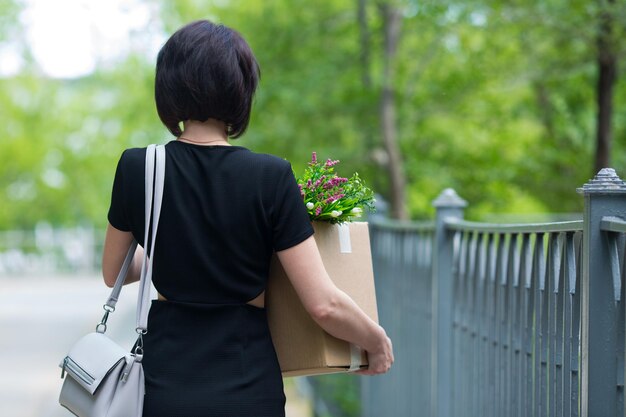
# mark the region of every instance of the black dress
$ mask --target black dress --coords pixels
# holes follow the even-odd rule
[[[147,381],[143,417],[283,417],[285,401],[281,375],[267,323],[265,310],[246,304],[266,289],[270,257],[273,252],[289,248],[311,236],[313,232],[289,163],[274,156],[254,153],[242,147],[202,146],[173,141],[166,145],[166,170],[163,202],[156,241],[153,280],[155,287],[169,301],[153,301],[149,316],[143,364]],[[120,230],[131,231],[140,244],[144,246],[144,187],[145,147],[124,151],[117,167],[108,218],[111,225]]]

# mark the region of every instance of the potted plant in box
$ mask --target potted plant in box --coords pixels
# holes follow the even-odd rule
[[[313,224],[316,242],[326,269],[334,283],[345,292],[373,319],[377,321],[377,313],[372,264],[367,223],[352,221],[361,218],[364,210],[373,209],[373,193],[362,181],[356,172],[351,178],[337,176],[335,167],[339,161],[329,159],[324,162],[317,161],[317,156],[314,152],[311,160],[302,176],[297,176],[302,198]],[[313,321],[305,310],[278,260],[275,256],[271,265],[266,301],[269,326],[284,377],[344,372],[366,366],[367,357],[356,346],[330,336]]]

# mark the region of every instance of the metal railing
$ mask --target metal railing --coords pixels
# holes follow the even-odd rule
[[[624,416],[624,293],[624,261],[626,234],[626,185],[608,168],[579,190],[585,199],[584,220],[535,224],[492,224],[463,221],[464,201],[448,189],[434,202],[438,214],[433,224],[413,224],[379,221],[371,225],[372,248],[381,321],[394,341],[397,362],[389,374],[362,380],[363,417],[376,417],[384,415],[402,417],[425,416],[439,417],[488,416]]]

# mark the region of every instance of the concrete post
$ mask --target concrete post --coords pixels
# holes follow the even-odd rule
[[[581,417],[601,417],[617,415],[618,394],[617,389],[617,358],[616,303],[609,259],[609,249],[606,234],[600,230],[600,222],[604,216],[612,216],[624,218],[626,214],[626,185],[611,168],[604,168],[590,181],[577,191],[584,195],[584,218],[582,256],[581,307],[581,334],[582,352],[581,385]]]
[[[436,221],[435,242],[433,254],[432,281],[433,318],[432,357],[432,417],[452,417],[452,385],[452,357],[453,303],[453,266],[451,261],[453,257],[453,234],[446,229],[445,223],[446,219],[462,219],[467,203],[452,189],[445,189],[432,204],[436,209]]]

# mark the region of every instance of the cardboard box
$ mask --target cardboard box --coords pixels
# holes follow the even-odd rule
[[[266,305],[270,330],[284,377],[344,372],[348,371],[351,365],[358,364],[361,369],[367,366],[366,354],[347,342],[331,336],[315,323],[305,310],[276,256],[273,257],[270,269],[270,275],[266,297]],[[350,296],[373,320],[378,321],[372,262],[368,226],[365,222],[347,223],[343,225],[332,225],[321,222],[314,222],[315,239],[327,271],[336,285]]]

